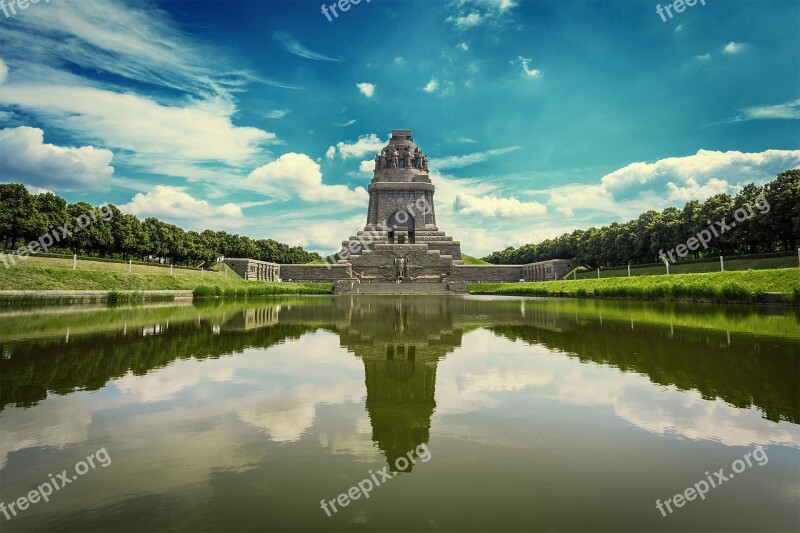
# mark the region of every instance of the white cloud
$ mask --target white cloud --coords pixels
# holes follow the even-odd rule
[[[704,53],[706,54],[698,55],[694,55],[693,59],[700,62],[705,62],[710,61],[711,57],[712,56],[708,53]]]
[[[460,156],[452,156],[437,158],[431,161],[431,165],[441,170],[452,168],[459,168],[483,162],[494,156],[502,155],[516,151],[522,148],[521,146],[512,146],[480,152],[476,152]]]
[[[219,217],[225,219],[242,219],[243,215],[240,207],[233,203],[228,203],[217,207],[210,205],[207,201],[196,199],[187,192],[185,187],[177,187],[162,185],[158,185],[149,192],[136,194],[129,203],[119,206],[121,211],[142,217],[153,216],[163,219],[194,220],[205,219],[209,217]]]
[[[53,2],[44,9],[28,9],[24,15],[6,20],[0,36],[0,48],[13,75],[0,86],[0,106],[18,109],[46,125],[70,134],[77,143],[115,150],[117,162],[127,163],[145,171],[194,179],[212,179],[226,173],[224,167],[251,168],[255,160],[263,160],[263,145],[275,140],[274,134],[255,128],[239,128],[232,123],[237,110],[233,96],[251,82],[287,87],[236,68],[234,62],[222,51],[178,29],[167,13],[153,4],[142,7],[115,1],[96,0],[72,5],[65,2]],[[102,82],[81,77],[76,71],[104,73]],[[208,162],[219,165],[213,172],[208,172]],[[157,98],[158,94],[173,94],[178,96]]]
[[[684,26],[681,24],[675,27],[677,28],[674,29],[674,33],[681,33],[683,30]]]
[[[264,115],[266,118],[273,119],[278,119],[283,118],[290,113],[290,109],[279,109],[277,110],[273,110],[265,112]]]
[[[468,43],[464,42],[461,42],[455,47],[463,51],[467,51],[469,50],[469,46]]]
[[[327,150],[325,155],[326,159],[330,160],[334,158],[336,153],[336,149],[334,146],[330,146]]]
[[[395,65],[405,65],[406,63],[403,57],[401,56],[397,56],[399,57],[395,57],[393,61]]]
[[[341,61],[341,58],[334,58],[312,51],[303,45],[288,33],[283,31],[278,31],[273,34],[273,40],[282,43],[285,49],[290,53],[306,59],[326,61]]]
[[[704,200],[710,196],[722,192],[734,193],[739,186],[748,182],[764,183],[783,170],[800,167],[800,150],[769,150],[758,153],[726,152],[699,150],[696,154],[683,157],[672,157],[650,163],[640,162],[630,164],[603,177],[598,184],[570,184],[552,188],[547,191],[549,195],[548,205],[555,207],[568,207],[573,210],[602,211],[614,214],[621,218],[634,217],[647,209],[660,209],[693,199]]]
[[[41,129],[24,126],[0,130],[0,176],[7,181],[23,182],[33,186],[70,191],[83,191],[87,189],[107,189],[114,170],[111,164],[113,154],[108,150],[87,146],[77,148],[71,147],[64,147],[44,143],[44,133]]]
[[[374,172],[375,164],[374,160],[364,160],[359,165],[359,172],[371,175]]]
[[[358,121],[355,119],[351,119],[344,122],[334,123],[335,126],[340,127],[346,127],[354,124]]]
[[[366,212],[360,210],[358,214],[352,215],[345,218],[340,218],[342,209],[338,207],[324,223],[320,223],[319,218],[311,218],[309,213],[301,213],[281,219],[283,229],[276,229],[273,238],[293,246],[300,246],[307,250],[316,251],[323,255],[329,254],[340,251],[343,240],[355,235],[357,231],[364,229]],[[301,233],[292,228],[298,227],[304,228]],[[357,207],[362,207],[366,205],[365,201]]]
[[[382,141],[376,134],[369,134],[364,136],[360,136],[357,141],[351,143],[343,142],[336,143],[342,159],[356,158],[360,158],[368,154],[380,152],[382,148],[386,145],[388,141]]]
[[[509,10],[517,5],[516,0],[453,0],[448,5],[455,8],[455,14],[447,17],[446,21],[452,23],[458,30],[466,30],[487,23],[496,24],[502,21],[504,16]]]
[[[86,87],[64,86],[45,84],[2,84],[0,88],[0,103],[17,106],[34,111],[54,125],[121,150],[135,152],[132,162],[156,171],[168,165],[178,162],[189,167],[209,161],[215,161],[236,166],[247,162],[258,154],[263,144],[274,139],[275,135],[253,127],[238,127],[233,125],[231,119],[235,109],[221,99],[171,106],[163,105],[139,96]]]
[[[724,46],[723,51],[725,54],[729,54],[731,55],[739,53],[744,47],[744,44],[740,43],[730,42]]]
[[[774,119],[800,119],[800,99],[776,105],[767,105],[744,108],[741,120]]]
[[[556,211],[568,217],[572,217],[574,216],[574,212],[573,211],[570,207],[562,206],[563,207],[558,207],[557,206]]]
[[[520,56],[516,60],[512,60],[511,63],[513,64],[520,63],[522,71],[522,76],[526,78],[538,78],[541,74],[541,69],[530,68],[531,59]]]
[[[483,196],[479,197],[468,194],[458,194],[453,207],[456,212],[464,215],[475,214],[490,218],[499,217],[511,217],[544,215],[547,211],[547,207],[538,202],[523,202],[515,198],[491,197]]]
[[[244,187],[275,198],[286,200],[296,197],[308,202],[333,202],[345,205],[365,205],[368,198],[366,190],[362,187],[358,187],[352,190],[344,185],[327,185],[322,183],[322,176],[320,165],[304,154],[298,153],[287,153],[282,155],[276,160],[268,163],[252,171],[242,184]]]
[[[431,78],[431,80],[427,83],[423,89],[426,92],[431,93],[435,92],[438,88],[438,82],[435,78]]]
[[[699,183],[697,179],[692,177],[687,179],[682,186],[673,182],[666,183],[668,190],[668,197],[672,200],[684,203],[693,199],[705,199],[717,194],[731,192],[732,186],[727,181],[716,178],[711,178],[703,184]]]
[[[356,85],[358,89],[362,94],[368,98],[374,97],[376,85],[366,82],[362,83],[357,83]]]
[[[464,29],[476,26],[480,24],[484,21],[484,17],[479,13],[473,12],[468,14],[460,16],[453,17],[453,16],[447,18],[446,20],[453,23],[456,27],[460,29]]]
[[[1,58],[0,60],[0,84],[4,83],[6,79],[8,72],[8,67],[5,62]]]

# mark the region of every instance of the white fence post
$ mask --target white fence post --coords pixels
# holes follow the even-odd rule
[[[598,266],[597,271],[597,276],[599,280],[600,277],[600,269]]]
[[[721,272],[724,271],[724,262],[722,254],[720,257],[720,270]]]
[[[129,260],[129,273],[133,272],[132,271],[132,260]]]
[[[666,274],[669,275],[669,264],[666,260],[665,262],[666,270]]]
[[[631,277],[630,263],[629,265],[628,263],[627,267],[628,273],[628,277]]]
[[[73,257],[73,270],[76,270],[77,264],[77,254],[74,254]]]
[[[201,277],[204,277],[204,269],[205,268],[201,267]]]
[[[174,265],[170,264],[170,275],[173,275],[173,266]]]

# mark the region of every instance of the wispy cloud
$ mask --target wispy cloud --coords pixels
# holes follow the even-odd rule
[[[460,156],[452,156],[435,159],[431,161],[431,166],[435,166],[438,169],[459,168],[483,162],[493,157],[513,152],[522,148],[521,146],[511,146],[485,151],[472,153]]]
[[[302,57],[306,59],[322,61],[341,61],[343,58],[333,58],[320,53],[314,52],[302,44],[288,33],[283,31],[274,32],[273,40],[280,42],[289,53]]]
[[[335,126],[340,127],[346,127],[354,124],[358,121],[355,119],[350,119],[345,122],[337,123],[334,124]]]
[[[273,110],[265,112],[264,115],[266,118],[273,119],[280,119],[286,117],[290,113],[290,109],[280,109],[276,110]]]
[[[766,105],[749,107],[742,110],[742,114],[735,121],[767,119],[800,119],[800,99],[796,100],[776,105]]]
[[[540,69],[532,68],[530,66],[531,59],[520,56],[516,60],[512,60],[510,64],[520,64],[522,71],[522,76],[525,78],[538,78],[542,73]]]

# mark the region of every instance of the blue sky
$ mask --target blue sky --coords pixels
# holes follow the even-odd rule
[[[431,162],[439,227],[460,241],[465,252],[480,255],[594,225],[630,219],[642,212],[730,191],[749,181],[765,182],[784,169],[800,167],[800,2],[705,0],[662,22],[654,1],[603,2],[499,0],[363,0],[329,22],[317,1],[148,1],[42,0],[6,17],[0,7],[0,180],[25,183],[32,191],[51,190],[72,201],[111,202],[140,217],[155,216],[189,229],[223,229],[257,238],[269,237],[327,254],[364,225],[371,161],[392,129],[409,128]]]

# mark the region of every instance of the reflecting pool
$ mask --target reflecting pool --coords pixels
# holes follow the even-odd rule
[[[0,312],[0,498],[1,531],[674,531],[771,531],[800,529],[800,315],[797,308],[479,297],[332,297],[324,296],[145,306],[5,308]]]

